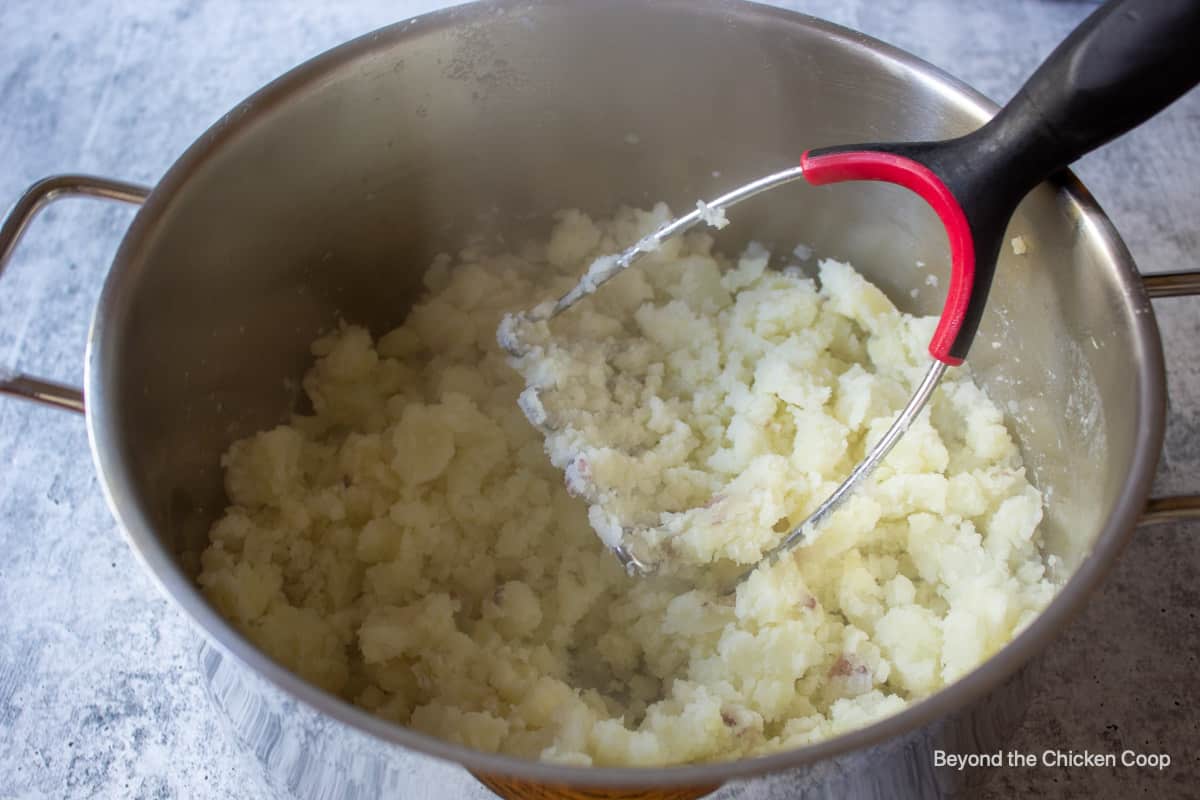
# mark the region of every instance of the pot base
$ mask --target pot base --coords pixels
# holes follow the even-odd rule
[[[717,791],[719,785],[696,787],[656,789],[602,788],[574,788],[567,786],[534,783],[511,778],[471,773],[474,777],[498,796],[507,800],[696,800]]]

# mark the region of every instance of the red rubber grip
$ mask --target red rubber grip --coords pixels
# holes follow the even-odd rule
[[[869,151],[845,151],[811,157],[806,151],[801,158],[804,179],[815,186],[846,181],[862,180],[888,182],[908,189],[923,198],[937,214],[947,233],[951,257],[951,279],[940,320],[929,346],[929,352],[936,359],[950,366],[960,365],[963,361],[949,353],[960,332],[971,299],[975,272],[975,247],[969,223],[957,199],[939,177],[928,168],[913,160],[889,153]]]

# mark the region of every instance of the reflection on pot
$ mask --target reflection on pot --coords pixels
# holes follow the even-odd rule
[[[271,788],[286,800],[347,800],[369,798],[420,796],[424,788],[430,797],[452,796],[466,800],[485,800],[492,795],[483,786],[501,797],[558,800],[574,798],[615,798],[657,800],[709,797],[715,800],[835,800],[850,798],[898,800],[962,797],[985,782],[993,770],[975,766],[962,770],[934,767],[931,755],[935,750],[954,753],[991,753],[1001,749],[1020,725],[1035,685],[1040,659],[1031,663],[1001,690],[988,694],[980,705],[877,747],[819,763],[810,768],[793,770],[720,787],[670,787],[640,790],[549,785],[501,776],[476,775],[474,780],[453,766],[393,746],[359,732],[295,700],[208,643],[202,643],[196,656],[208,696],[236,737],[258,761]]]

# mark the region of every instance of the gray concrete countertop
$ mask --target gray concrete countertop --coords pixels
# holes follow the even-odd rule
[[[103,503],[81,418],[12,400],[0,400],[0,798],[254,798],[275,796],[254,756],[239,745],[206,695],[197,662],[198,635],[144,574]],[[435,0],[292,0],[286,3],[243,0],[4,0],[0,7],[0,205],[6,208],[34,179],[62,171],[84,171],[152,184],[195,137],[246,95],[307,57],[369,30],[443,4]],[[999,770],[983,796],[997,798],[1029,793],[1097,797],[1192,797],[1200,781],[1199,652],[1200,524],[1141,529],[1099,594],[1048,655],[1044,687],[1013,747],[1039,753],[1043,750],[1168,752],[1173,762],[1168,770],[1039,767]],[[83,201],[60,204],[35,224],[0,286],[0,368],[20,368],[77,384],[90,310],[132,210]],[[784,4],[840,22],[908,49],[1003,101],[1070,28],[1096,5],[1080,0],[795,0]],[[1144,272],[1200,267],[1200,93],[1194,92],[1144,128],[1082,161],[1077,171],[1114,220]],[[1167,351],[1172,414],[1156,488],[1160,494],[1200,488],[1200,321],[1195,299],[1156,302]],[[485,797],[465,772],[414,756],[405,797]],[[749,786],[722,795],[751,797]]]

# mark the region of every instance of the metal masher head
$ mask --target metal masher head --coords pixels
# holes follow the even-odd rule
[[[532,309],[505,316],[498,329],[497,338],[502,348],[515,357],[527,356],[529,348],[525,331],[536,322],[548,322],[577,304],[647,254],[657,251],[665,241],[702,224],[724,227],[726,210],[744,200],[803,177],[804,166],[796,166],[755,180],[711,200],[699,202],[694,210],[663,225],[620,253],[596,259],[576,285],[556,301],[544,303]],[[946,364],[935,359],[910,400],[890,427],[834,492],[803,521],[792,529],[754,565],[739,578],[739,583],[761,563],[772,563],[802,542],[805,537],[838,509],[869,476],[919,415],[931,396],[946,368]],[[635,526],[623,523],[617,535],[602,536],[611,551],[632,575],[646,575],[655,571],[656,565],[638,556],[624,542]],[[519,403],[527,418],[546,435],[557,430],[541,404],[539,387],[529,386],[521,395]]]

